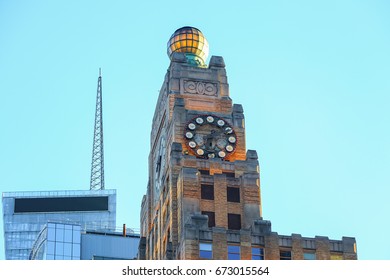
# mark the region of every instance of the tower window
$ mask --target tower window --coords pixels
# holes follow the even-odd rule
[[[200,169],[199,171],[201,175],[210,175],[210,174],[209,170]]]
[[[262,248],[261,248],[256,247],[252,248],[252,258],[250,259],[255,260],[264,260],[264,249]]]
[[[215,212],[203,211],[202,210],[202,215],[207,215],[208,217],[208,226],[209,228],[214,227],[215,227]]]
[[[210,200],[214,200],[214,186],[212,185],[206,185],[202,184],[201,187],[201,198],[204,199]]]
[[[239,188],[231,187],[227,187],[227,201],[230,202],[240,202],[240,190]]]
[[[200,258],[205,259],[212,259],[212,244],[210,243],[199,243],[199,254]]]
[[[240,260],[240,246],[236,245],[228,245],[228,260]]]
[[[235,178],[235,173],[231,172],[222,172],[222,174],[225,174],[227,178]]]
[[[241,215],[239,214],[228,214],[228,229],[236,230],[240,230],[241,228]]]
[[[292,259],[291,255],[291,251],[285,251],[281,250],[280,253],[280,260],[290,260]]]
[[[316,256],[315,252],[306,252],[303,254],[304,260],[316,260]]]

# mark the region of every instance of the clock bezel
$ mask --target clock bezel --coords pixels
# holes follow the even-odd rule
[[[212,114],[200,114],[193,117],[186,123],[184,130],[183,137],[185,141],[186,146],[189,153],[196,156],[197,158],[206,159],[214,158],[224,160],[228,160],[235,152],[238,145],[239,140],[237,134],[234,129],[230,122],[222,117]],[[226,143],[225,147],[222,149],[214,145],[214,150],[206,149],[205,145],[199,146],[194,139],[196,136],[196,132],[198,128],[206,125],[218,128],[218,135],[224,134]],[[228,139],[233,136],[236,140],[232,142]],[[192,138],[187,138],[189,131],[192,135]],[[226,156],[221,157],[220,154],[221,150]],[[202,118],[204,122],[198,122],[198,118]],[[202,135],[203,141],[206,135]],[[227,129],[230,132],[223,132]],[[232,147],[228,149],[225,148],[228,146]],[[198,153],[197,150],[202,150]],[[195,142],[196,146],[193,146]],[[214,154],[213,156],[210,154]]]

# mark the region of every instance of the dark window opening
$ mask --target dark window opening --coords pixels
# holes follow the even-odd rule
[[[225,174],[227,178],[235,178],[235,173],[231,172],[222,172],[222,174]]]
[[[230,202],[240,202],[240,189],[238,188],[231,187],[227,187],[227,201]]]
[[[241,215],[237,214],[228,214],[228,229],[236,230],[240,230],[241,228]]]
[[[214,200],[214,186],[212,185],[206,185],[202,184],[201,187],[201,198],[204,199],[210,200]]]
[[[201,211],[202,215],[207,215],[208,217],[208,227],[210,228],[215,227],[215,213],[213,212],[205,211]]]
[[[203,175],[210,175],[210,174],[209,170],[204,170],[203,169],[199,170],[200,174]]]
[[[291,257],[291,251],[280,251],[280,260],[289,260],[293,259]]]

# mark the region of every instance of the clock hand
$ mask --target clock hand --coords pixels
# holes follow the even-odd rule
[[[214,146],[213,143],[214,137],[215,139],[216,132],[215,130],[211,130],[211,133],[206,136],[207,140],[206,141],[206,148],[212,148]]]

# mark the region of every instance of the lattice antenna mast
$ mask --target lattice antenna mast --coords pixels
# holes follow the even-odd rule
[[[97,89],[96,106],[95,118],[94,133],[93,147],[92,158],[91,171],[90,190],[104,190],[104,160],[103,137],[103,124],[102,101],[102,85],[101,68],[99,68],[99,73]]]

